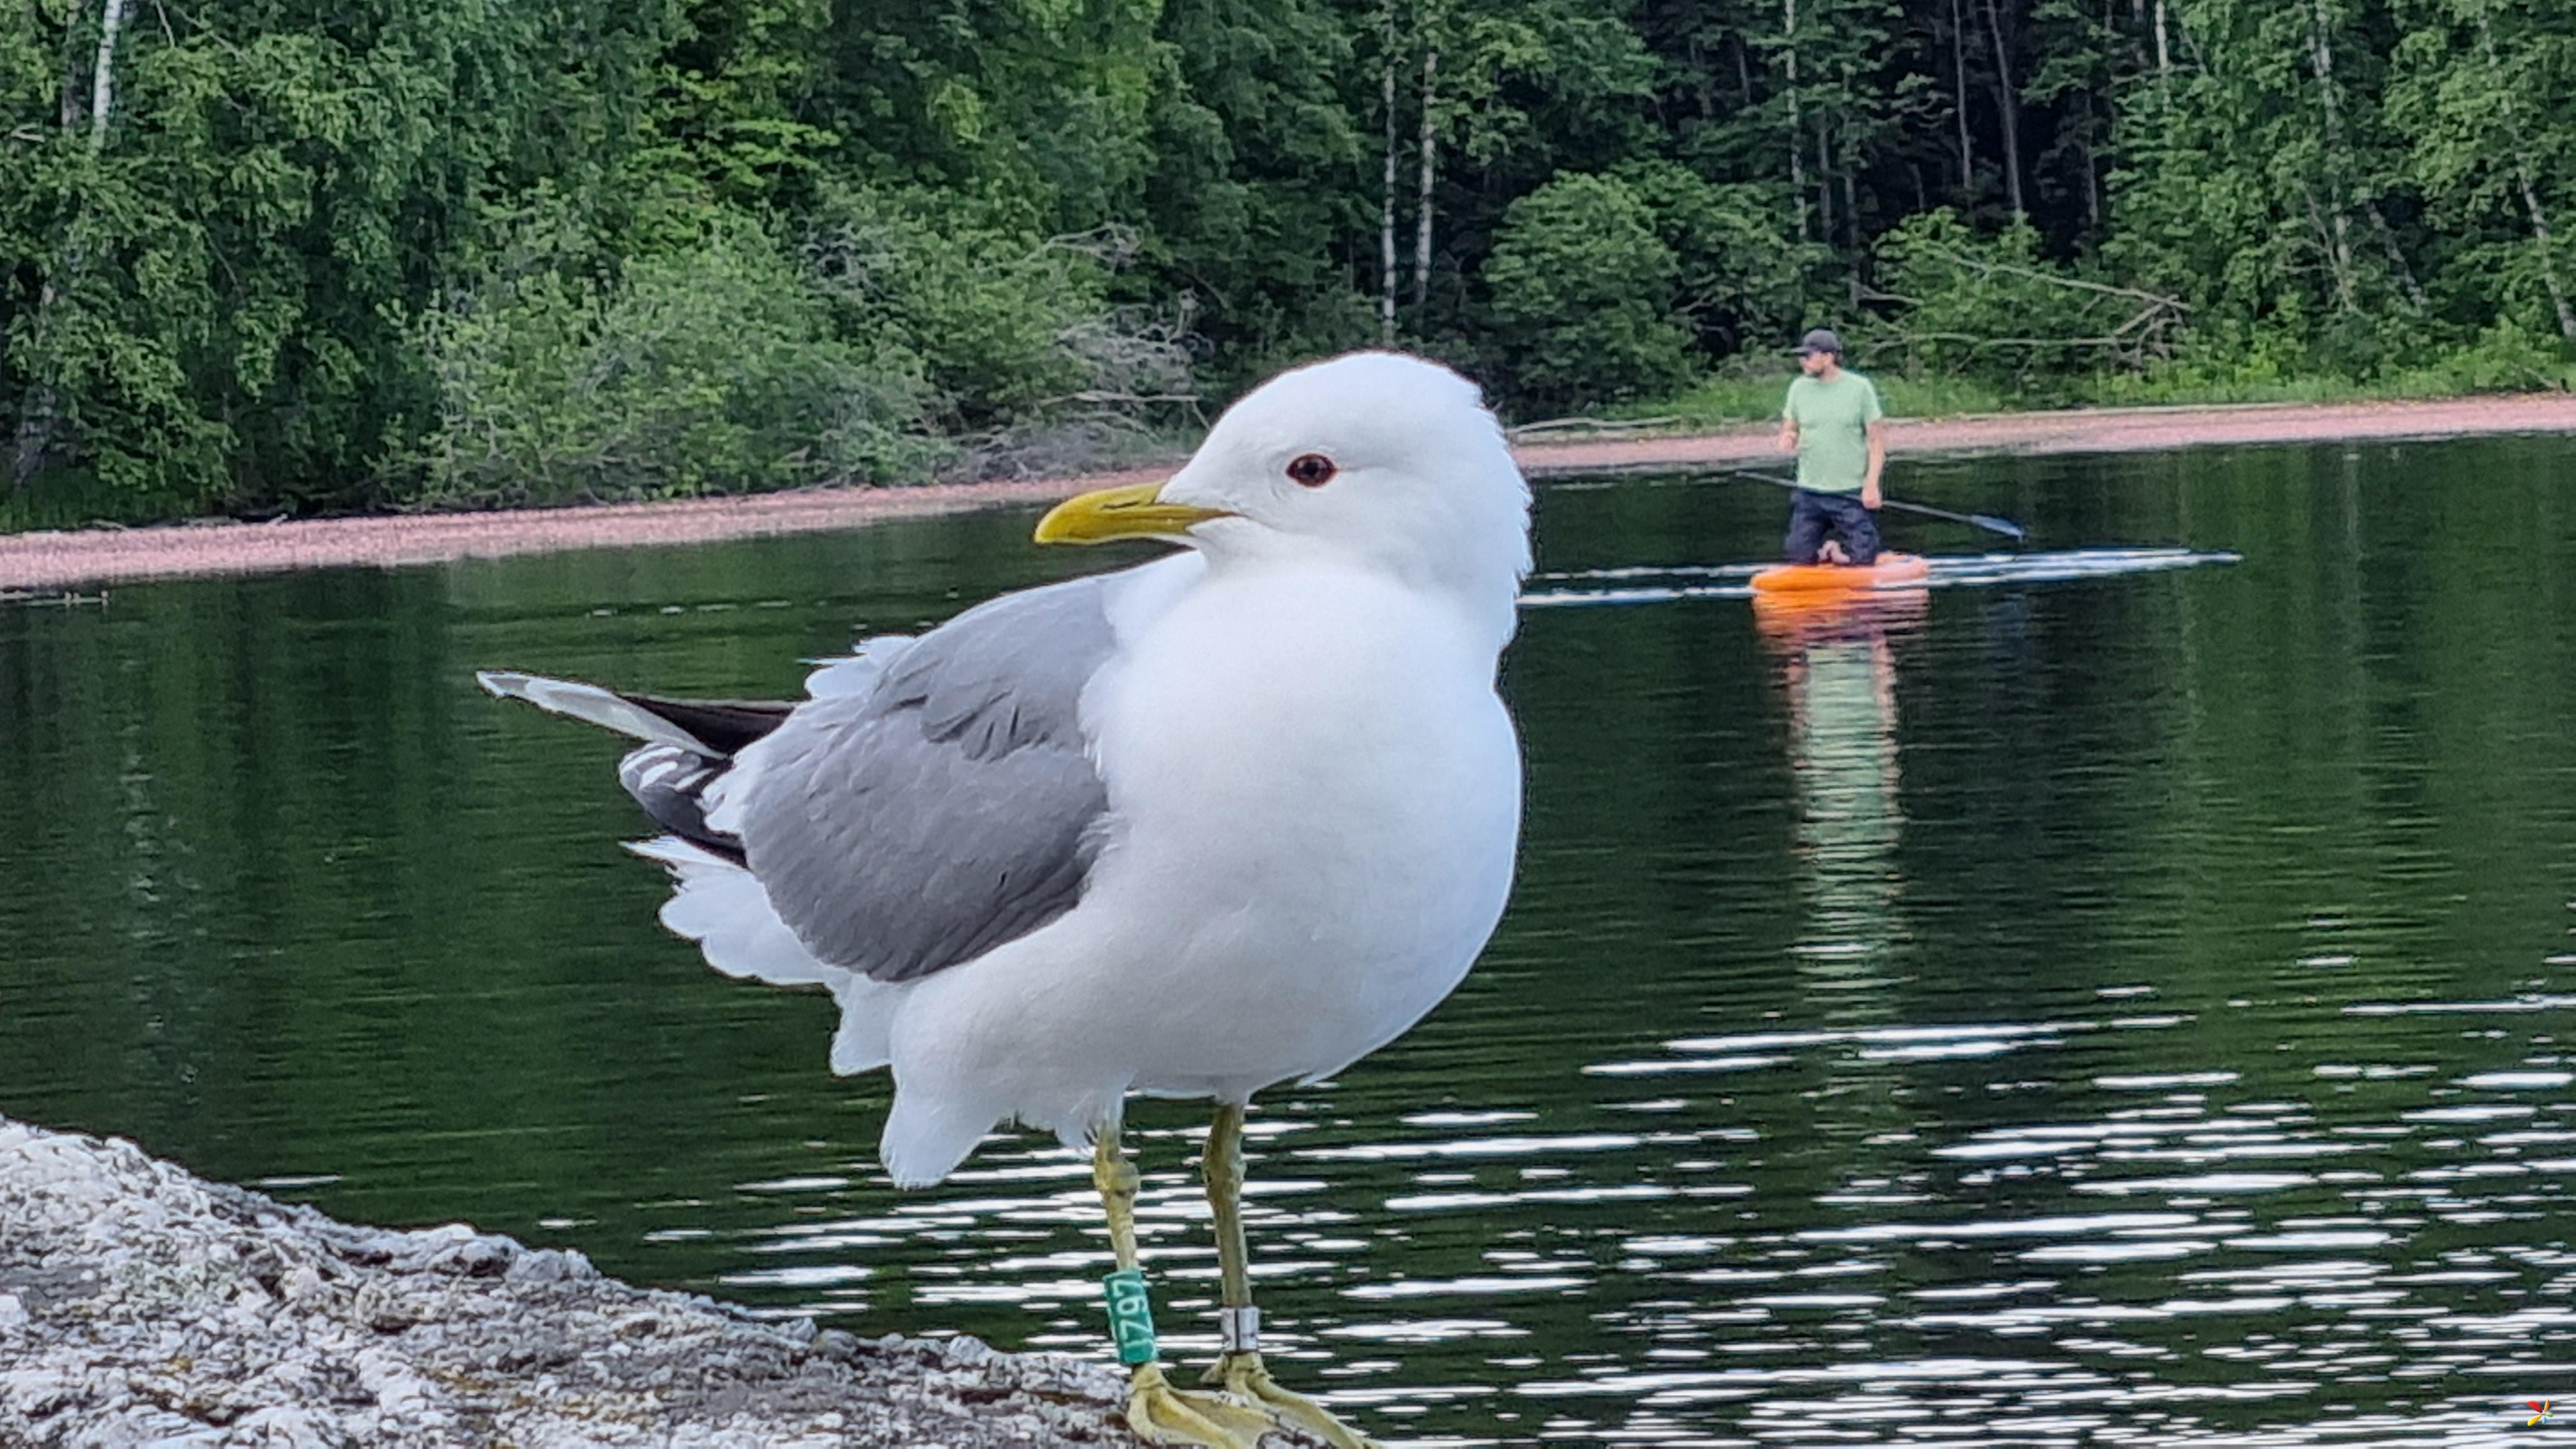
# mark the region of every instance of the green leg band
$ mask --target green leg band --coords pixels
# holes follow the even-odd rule
[[[1131,1268],[1112,1272],[1104,1280],[1111,1335],[1120,1363],[1132,1366],[1156,1361],[1157,1345],[1146,1283],[1141,1270]]]

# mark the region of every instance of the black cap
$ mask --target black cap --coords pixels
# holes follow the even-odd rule
[[[1794,351],[1801,356],[1823,353],[1842,354],[1843,347],[1837,334],[1829,328],[1817,328],[1806,333],[1801,343]]]

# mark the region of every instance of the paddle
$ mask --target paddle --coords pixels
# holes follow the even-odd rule
[[[1980,514],[1966,514],[1899,500],[1882,498],[1882,507],[1943,519],[1985,529],[2018,541],[2026,538],[2028,532],[2021,525],[2000,517]],[[1794,490],[1800,486],[1793,479],[1769,473],[1737,468],[1721,470],[1733,476],[1769,483],[1777,487]]]

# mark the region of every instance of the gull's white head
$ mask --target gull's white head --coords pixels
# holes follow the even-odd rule
[[[1058,507],[1038,525],[1039,542],[1090,542],[1122,537],[1159,537],[1199,547],[1215,568],[1266,560],[1325,558],[1386,569],[1419,586],[1459,589],[1477,603],[1508,606],[1529,566],[1529,492],[1498,426],[1473,384],[1441,365],[1403,354],[1365,351],[1283,372],[1228,408],[1186,466],[1164,483],[1085,494]]]

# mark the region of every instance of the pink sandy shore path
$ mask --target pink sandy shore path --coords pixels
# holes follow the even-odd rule
[[[762,535],[849,529],[882,520],[1049,501],[1077,491],[1157,476],[1149,470],[1111,475],[914,488],[831,488],[745,497],[489,512],[0,535],[0,591],[60,590],[115,581],[331,566],[394,566],[591,547],[679,544]],[[1893,422],[1890,449],[1898,453],[2066,453],[2152,451],[2197,446],[2576,432],[2576,394],[2538,394],[2425,402],[2087,410]],[[1773,458],[1768,427],[1698,434],[1524,442],[1517,453],[1531,474],[1742,463]]]

